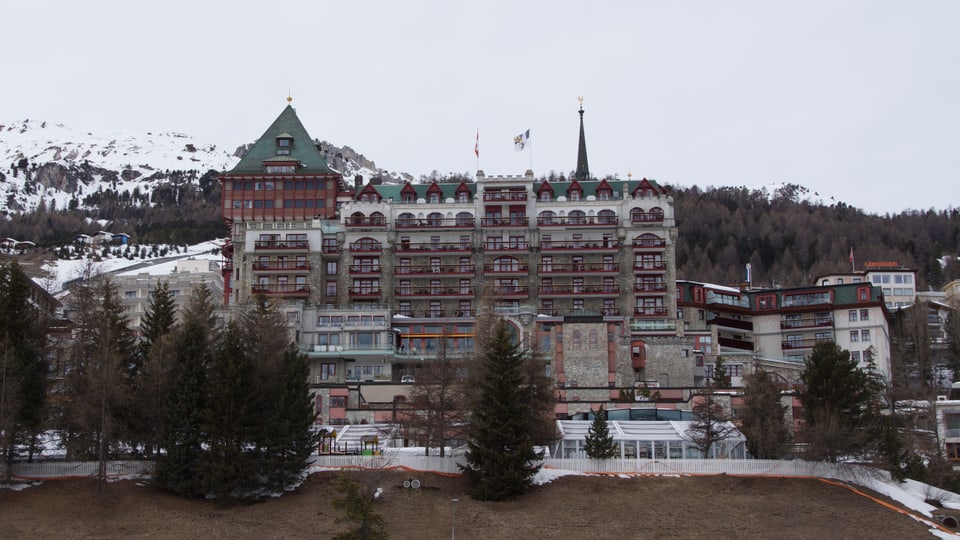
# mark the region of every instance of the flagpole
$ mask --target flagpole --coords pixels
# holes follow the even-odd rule
[[[531,144],[530,146],[530,160],[529,158],[530,164],[530,170],[533,171],[533,148]],[[529,140],[528,143],[529,145]]]

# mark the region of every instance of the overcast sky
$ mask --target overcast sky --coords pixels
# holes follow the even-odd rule
[[[578,134],[578,97],[583,95],[590,170],[595,176],[648,177],[676,186],[770,186],[789,181],[872,212],[957,207],[960,193],[960,2],[950,0],[753,2],[417,1],[170,1],[33,1],[5,2],[0,44],[0,123],[26,119],[64,123],[79,130],[179,131],[230,149],[259,137],[282,110],[288,94],[311,136],[359,150],[383,168],[414,173],[476,172],[474,147],[479,129],[480,167],[487,175],[568,172],[575,168]],[[516,153],[512,137],[530,128],[529,149]]]

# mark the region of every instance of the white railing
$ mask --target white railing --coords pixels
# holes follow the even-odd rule
[[[542,461],[542,468],[589,474],[612,474],[665,476],[728,475],[800,477],[814,477],[850,480],[867,477],[889,480],[890,476],[888,472],[868,466],[794,460],[710,459],[613,459],[604,460],[548,458]],[[450,457],[391,455],[388,449],[383,456],[316,456],[313,461],[313,466],[323,468],[346,468],[373,469],[394,468],[425,472],[437,472],[447,474],[461,473],[460,465],[467,464],[463,456]]]
[[[868,466],[794,460],[710,459],[615,459],[603,460],[547,458],[541,462],[543,468],[589,474],[672,476],[719,475],[832,478],[854,482],[865,479],[890,480],[888,472]],[[464,456],[446,457],[402,454],[396,450],[387,449],[382,455],[327,455],[313,456],[310,460],[310,469],[356,469],[367,470],[397,469],[420,472],[434,472],[442,474],[460,474],[466,462]],[[19,480],[59,479],[97,476],[97,461],[44,461],[31,463],[14,463],[11,470],[12,476]],[[107,465],[107,478],[118,478],[123,476],[152,474],[154,463],[149,461],[110,461]]]

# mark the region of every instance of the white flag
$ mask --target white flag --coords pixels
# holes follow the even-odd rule
[[[514,138],[515,148],[516,151],[521,151],[526,147],[529,142],[530,135],[530,131],[529,129],[524,132],[518,135]]]

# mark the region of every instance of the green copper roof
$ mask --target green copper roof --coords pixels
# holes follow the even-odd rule
[[[402,192],[407,184],[390,184],[374,186],[376,190],[384,200],[391,199],[397,202],[402,201]],[[438,183],[437,185],[441,191],[440,200],[445,200],[449,198],[456,198],[457,189],[461,186],[459,182],[455,183]],[[427,199],[427,195],[428,191],[433,184],[431,183],[423,184],[410,184],[416,193],[416,198],[420,198]],[[465,183],[472,195],[476,193],[476,184],[472,183]]]
[[[317,147],[297,116],[292,106],[287,105],[277,118],[257,141],[253,145],[241,160],[228,174],[264,173],[264,161],[298,161],[302,166],[295,172],[303,174],[335,173],[328,167],[325,157]],[[293,139],[290,147],[277,147],[277,137]],[[289,149],[289,154],[277,155],[277,148]]]

